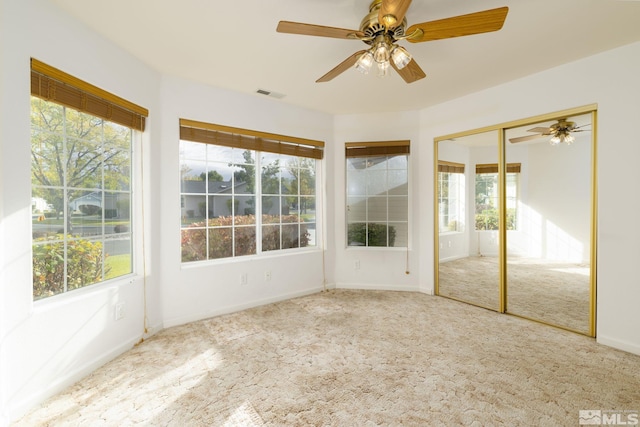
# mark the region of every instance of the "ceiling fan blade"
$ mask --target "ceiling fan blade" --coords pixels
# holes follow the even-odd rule
[[[358,39],[364,37],[364,35],[361,31],[346,29],[310,24],[286,21],[280,21],[277,27],[276,31],[282,33],[327,37],[346,39]]]
[[[538,133],[544,135],[551,135],[552,130],[548,127],[534,127],[536,128],[529,129],[528,132]]]
[[[414,32],[418,32],[415,36],[407,38],[407,41],[415,43],[464,36],[500,30],[502,28],[508,12],[508,6],[474,13],[417,24],[413,25],[404,32],[410,35]]]
[[[393,61],[390,61],[391,66],[397,71],[400,76],[404,79],[406,83],[412,83],[427,76],[414,59],[412,59],[404,68],[398,69]]]
[[[548,135],[538,134],[536,135],[530,135],[521,137],[511,138],[508,140],[512,143],[516,143],[523,142],[535,139],[541,138],[545,136],[550,136]]]
[[[331,70],[317,80],[316,79],[316,83],[324,82],[328,82],[342,73],[353,66],[357,61],[360,55],[361,55],[367,51],[362,50],[355,53]]]
[[[378,22],[384,25],[388,28],[394,28],[401,24],[411,3],[411,0],[382,0],[378,16]]]

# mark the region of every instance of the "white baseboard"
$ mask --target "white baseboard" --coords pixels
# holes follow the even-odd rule
[[[638,355],[640,355],[640,345],[605,336],[598,335],[596,339],[597,343],[621,350]]]
[[[366,283],[336,283],[336,289],[366,290],[398,291],[419,292],[421,291],[420,286],[402,286],[386,284],[376,284],[374,285]]]
[[[47,387],[32,395],[27,398],[12,405],[4,416],[14,421],[25,415],[29,411],[42,403],[49,398],[59,393],[88,375],[97,369],[118,356],[134,347],[141,340],[142,336],[138,334],[110,351],[95,359],[90,361],[79,367],[69,374],[52,383]]]
[[[322,291],[326,288],[324,286],[320,286],[294,292],[282,294],[260,300],[256,300],[236,305],[219,308],[213,310],[177,317],[165,319],[163,323],[165,328],[173,327],[213,317],[236,312],[260,306],[317,293]]]

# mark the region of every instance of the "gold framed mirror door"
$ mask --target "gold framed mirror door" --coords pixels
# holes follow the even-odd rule
[[[596,174],[596,104],[436,138],[434,146],[435,192],[435,294],[505,313],[508,313],[591,336],[595,336],[597,179]]]
[[[500,239],[499,202],[497,171],[499,160],[498,142],[499,138],[499,130],[488,131],[454,137],[439,141],[436,145],[436,183],[437,207],[438,267],[437,294],[494,310],[500,310],[500,264],[499,243]],[[477,169],[483,165],[495,165],[496,172],[488,178],[476,183]],[[484,205],[484,212],[476,215],[477,198],[481,198],[480,203]],[[478,196],[478,190],[484,194]]]

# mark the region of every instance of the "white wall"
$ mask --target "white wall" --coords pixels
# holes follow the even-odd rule
[[[418,114],[414,112],[399,112],[374,115],[343,115],[335,117],[333,168],[335,194],[334,227],[329,229],[334,238],[335,244],[331,249],[335,251],[335,284],[341,288],[407,290],[416,291],[420,290],[419,271],[418,241],[414,238],[425,224],[415,218],[419,218],[417,201],[420,197],[419,173],[422,166],[418,160],[425,149],[432,149],[431,145],[424,147],[420,142],[418,124]],[[406,248],[371,248],[347,247],[346,236],[346,189],[345,142],[374,141],[385,141],[389,140],[410,140],[409,177],[409,243],[410,249],[408,255]]]
[[[521,163],[518,230],[507,232],[508,252],[510,256],[514,255],[570,262],[590,262],[591,176],[591,132],[576,133],[576,142],[570,145],[562,144],[551,146],[545,139],[535,144],[507,145],[507,163]]]
[[[84,28],[47,2],[39,0],[19,1],[3,0],[0,29],[2,82],[0,143],[2,224],[0,228],[2,253],[0,297],[2,301],[0,339],[0,413],[4,422],[51,394],[56,392],[130,347],[144,335],[143,281],[140,275],[78,291],[71,294],[33,303],[31,287],[31,205],[29,105],[30,87],[30,57],[36,58],[149,109],[157,110],[160,86],[159,76],[135,59]],[[146,221],[147,237],[147,317],[149,325],[161,325],[156,269],[153,263],[157,226],[151,218]],[[153,210],[160,189],[152,184],[158,172],[152,166],[155,155],[149,151],[149,139],[156,131],[157,123],[151,118],[143,141],[138,141],[136,159],[140,159],[142,143],[146,146],[144,155],[148,168],[144,195],[148,210]],[[126,317],[116,323],[113,312],[115,302],[126,303]],[[139,183],[133,188],[136,201],[133,208],[138,215],[137,226],[141,230],[139,218],[142,196]],[[142,265],[140,238],[136,250],[138,267]]]
[[[258,257],[240,257],[236,259],[181,265],[179,221],[180,217],[178,144],[179,140],[179,119],[182,118],[229,126],[318,140],[327,141],[325,158],[332,159],[332,119],[329,115],[293,107],[267,98],[230,92],[171,77],[164,77],[162,85],[162,109],[159,119],[162,123],[162,138],[158,145],[161,155],[161,186],[163,194],[160,211],[161,228],[168,231],[162,234],[161,266],[164,326],[170,326],[283,299],[320,291],[324,288],[323,251],[318,248]],[[329,189],[326,199],[329,212],[333,212],[333,189]],[[247,274],[248,284],[240,286],[241,274]],[[271,271],[271,281],[265,281],[265,271]],[[326,213],[318,212],[318,216],[326,218]],[[325,174],[321,172],[319,182]]]

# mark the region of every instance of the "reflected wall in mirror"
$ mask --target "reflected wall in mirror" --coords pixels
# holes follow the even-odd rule
[[[500,309],[500,277],[499,244],[500,238],[499,205],[500,193],[498,174],[499,148],[499,132],[495,130],[440,141],[436,143],[437,173],[437,251],[438,255],[437,276],[437,294],[495,310]]]
[[[507,221],[512,216],[514,227],[507,229],[507,312],[588,334],[590,333],[590,325],[592,186],[592,115],[588,113],[570,117],[564,117],[505,130],[505,159],[507,163],[521,165],[513,192],[509,187],[507,173]]]

